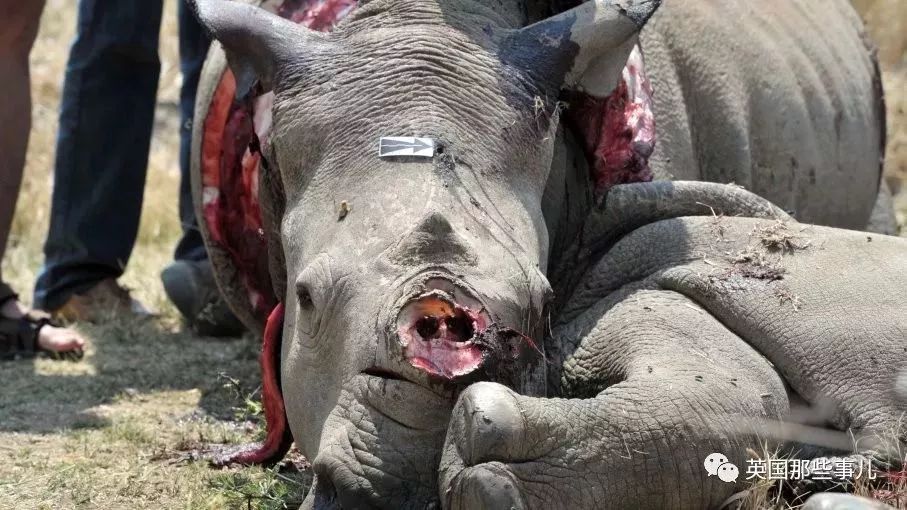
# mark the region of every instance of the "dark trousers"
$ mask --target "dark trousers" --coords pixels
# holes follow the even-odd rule
[[[103,279],[121,277],[132,251],[139,225],[160,68],[158,49],[163,0],[80,0],[77,34],[71,49],[65,76],[57,142],[50,228],[44,249],[45,263],[36,283],[35,305],[45,309],[59,309],[71,295],[91,288]],[[180,102],[181,123],[179,212],[183,233],[175,251],[175,259],[203,260],[206,256],[193,209],[190,186],[190,147],[195,95],[203,62],[210,42],[184,1],[179,1],[180,66],[183,78]]]

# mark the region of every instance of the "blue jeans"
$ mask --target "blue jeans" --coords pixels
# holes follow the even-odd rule
[[[36,283],[35,306],[46,309],[57,309],[74,293],[83,292],[104,279],[121,277],[133,249],[139,225],[160,68],[158,49],[163,0],[80,0],[77,33],[66,68],[56,152],[54,182],[49,233],[44,247],[45,263]],[[175,251],[175,259],[202,260],[207,257],[197,225],[191,196],[190,163],[191,131],[195,95],[203,62],[210,42],[184,1],[179,1],[180,66],[183,78],[180,102],[181,123],[179,212],[183,233]]]

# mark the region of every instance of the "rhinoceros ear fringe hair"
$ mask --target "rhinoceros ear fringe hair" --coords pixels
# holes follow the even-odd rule
[[[272,89],[275,73],[294,58],[298,60],[306,45],[320,40],[320,34],[255,6],[239,2],[224,0],[187,0],[201,24],[212,38],[220,42],[225,51],[229,65],[235,76],[237,85],[236,94],[239,99],[245,97],[258,81],[265,92]]]
[[[548,69],[558,73],[563,86],[581,89],[588,94],[601,98],[612,92],[629,55],[638,40],[638,34],[659,7],[662,0],[594,0],[585,2],[574,8],[519,30],[516,39],[528,48],[533,48],[544,54],[542,58],[555,59],[565,63],[566,67],[557,68],[562,64],[547,63]]]

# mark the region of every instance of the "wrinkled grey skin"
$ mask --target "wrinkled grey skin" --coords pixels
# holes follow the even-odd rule
[[[884,145],[884,109],[880,79],[872,48],[860,18],[848,0],[810,1],[788,1],[666,0],[642,33],[641,44],[653,85],[658,142],[651,163],[658,177],[739,184],[793,213],[798,221],[861,230],[870,223],[870,215],[880,193],[882,149]],[[883,188],[875,229],[892,233],[894,223],[888,190]]]
[[[703,473],[702,460],[712,452],[723,452],[734,464],[745,467],[745,447],[760,451],[756,437],[798,439],[791,429],[782,432],[751,420],[791,417],[793,405],[816,405],[806,413],[816,425],[852,431],[864,449],[879,435],[891,441],[899,429],[903,446],[902,420],[907,406],[897,395],[897,375],[907,364],[907,298],[901,290],[907,283],[907,240],[796,223],[751,194],[725,186],[681,182],[619,186],[612,191],[604,208],[592,214],[586,226],[602,235],[586,237],[583,244],[598,245],[604,254],[581,278],[582,283],[559,312],[548,347],[550,392],[575,398],[565,400],[521,396],[497,384],[474,384],[461,395],[453,413],[441,465],[442,487],[450,486],[449,508],[498,507],[502,508],[591,507],[602,500],[617,508],[713,508],[735,488]]]
[[[198,1],[200,18],[223,44],[242,91],[256,80],[275,92],[274,130],[265,153],[269,164],[262,176],[263,204],[273,242],[275,285],[287,305],[281,372],[287,413],[297,445],[312,461],[317,480],[303,507],[465,508],[636,507],[706,508],[719,504],[736,486],[705,478],[700,461],[709,453],[720,450],[741,466],[745,447],[758,445],[750,419],[787,417],[793,395],[812,403],[834,398],[829,423],[861,433],[884,432],[904,409],[892,397],[895,371],[907,364],[904,347],[907,273],[904,240],[817,227],[804,232],[778,208],[737,188],[705,183],[667,183],[621,186],[595,206],[585,166],[569,136],[559,131],[555,99],[563,85],[603,91],[613,83],[653,2],[635,2],[622,16],[602,2],[599,9],[520,31],[537,13],[519,1],[486,3],[466,0],[374,0],[361,6],[330,35],[314,34],[256,10],[231,12],[221,1]],[[545,341],[546,362],[527,365],[515,391],[495,382],[439,381],[405,361],[395,327],[399,311],[434,280],[476,298],[497,324]],[[784,280],[767,280],[734,273],[733,254],[748,250],[776,258],[751,234],[780,220],[811,243],[783,256]],[[380,160],[374,155],[379,136],[431,135],[444,150],[431,160]],[[758,167],[729,156],[717,162],[727,168]],[[807,142],[794,137],[780,148],[796,154]],[[337,205],[344,200],[352,207],[341,221]],[[855,199],[871,210],[873,193]],[[848,135],[853,151],[866,149]],[[878,172],[878,162],[857,172]],[[870,75],[851,79],[872,85]]]

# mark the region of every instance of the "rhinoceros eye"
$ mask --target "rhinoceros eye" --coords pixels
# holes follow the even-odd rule
[[[295,281],[295,289],[298,305],[297,324],[301,332],[311,337],[317,336],[325,312],[330,307],[333,290],[331,275],[330,259],[326,254],[322,254],[305,266]]]
[[[302,310],[311,311],[313,307],[313,302],[311,294],[307,286],[300,282],[296,286],[297,299],[299,306]]]
[[[313,299],[308,286],[301,282],[297,282],[296,287],[297,300],[298,304],[297,324],[303,334],[307,336],[314,336],[318,329],[317,316]]]

